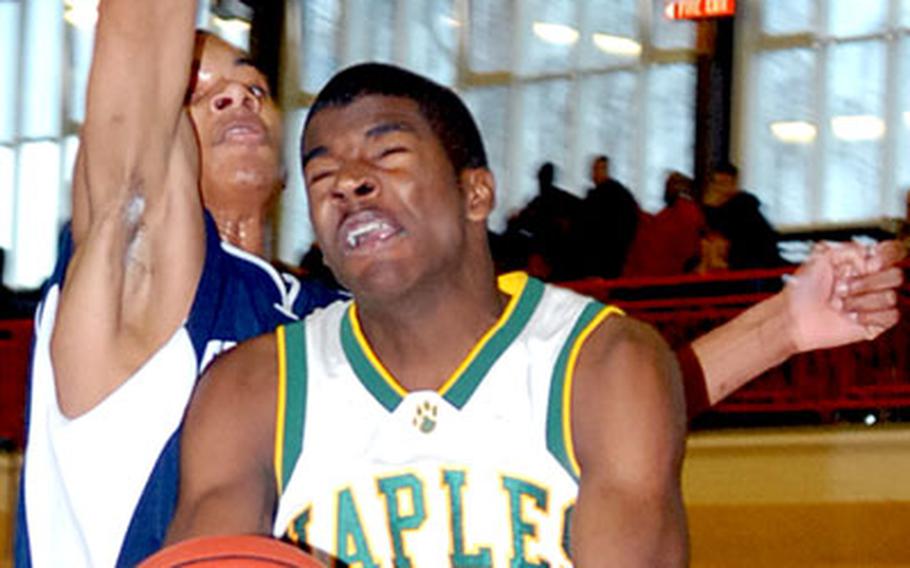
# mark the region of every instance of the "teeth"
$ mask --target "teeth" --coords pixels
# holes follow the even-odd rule
[[[375,220],[364,224],[356,228],[347,235],[347,244],[352,248],[356,247],[358,239],[363,235],[370,233],[370,232],[384,228],[386,224],[380,220]]]

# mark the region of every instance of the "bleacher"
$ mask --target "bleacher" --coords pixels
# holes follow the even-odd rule
[[[910,322],[904,316],[899,324],[876,340],[839,348],[803,354],[772,370],[735,393],[695,421],[694,428],[701,429],[727,426],[821,424],[843,421],[903,421],[910,413]],[[607,280],[591,279],[565,284],[570,287],[606,302],[617,304],[632,315],[655,325],[674,348],[717,326],[779,290],[787,268],[722,273],[708,276],[688,276]],[[8,449],[22,448],[26,382],[32,327],[32,319],[0,320],[0,444]],[[905,283],[899,293],[899,303],[905,312],[910,305],[910,284]]]
[[[14,319],[6,320],[0,319],[0,448],[8,450],[21,448],[24,442],[23,428],[25,413],[26,387],[33,323],[32,319]]]
[[[898,299],[903,314],[899,324],[874,341],[798,355],[742,388],[696,420],[692,427],[700,429],[734,426],[780,426],[850,422],[905,421],[910,407],[910,325],[906,313],[910,303],[910,284],[905,283],[899,292]],[[780,290],[784,276],[793,269],[775,269],[731,272],[708,276],[691,276],[606,280],[592,279],[567,284],[572,288],[607,302],[616,304],[632,315],[653,324],[675,348],[731,319],[744,310]]]

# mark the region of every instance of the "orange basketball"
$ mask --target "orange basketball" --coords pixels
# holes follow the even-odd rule
[[[279,567],[298,568],[325,568],[324,564],[299,549],[275,539],[262,536],[241,535],[202,537],[181,542],[163,549],[141,563],[138,568],[222,567],[233,568],[274,568]]]

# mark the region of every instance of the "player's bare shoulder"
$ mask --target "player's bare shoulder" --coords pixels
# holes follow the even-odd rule
[[[588,339],[580,354],[573,384],[573,431],[581,465],[601,460],[604,453],[617,452],[617,440],[636,437],[636,429],[641,427],[652,434],[640,433],[646,438],[665,439],[669,447],[681,447],[685,431],[684,399],[677,361],[664,340],[653,327],[630,317],[612,317],[606,319]],[[634,453],[643,449],[638,447],[629,449]]]
[[[676,375],[675,360],[666,342],[653,326],[629,316],[608,317],[589,337],[581,354],[578,372],[602,378],[594,380],[611,380],[612,376],[611,369],[621,370],[642,365],[660,367],[660,376],[671,377]]]

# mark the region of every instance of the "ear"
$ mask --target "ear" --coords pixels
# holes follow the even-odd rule
[[[469,168],[463,170],[460,175],[460,181],[465,201],[465,209],[467,218],[472,221],[476,221],[485,223],[495,205],[495,180],[491,171],[486,168]]]

